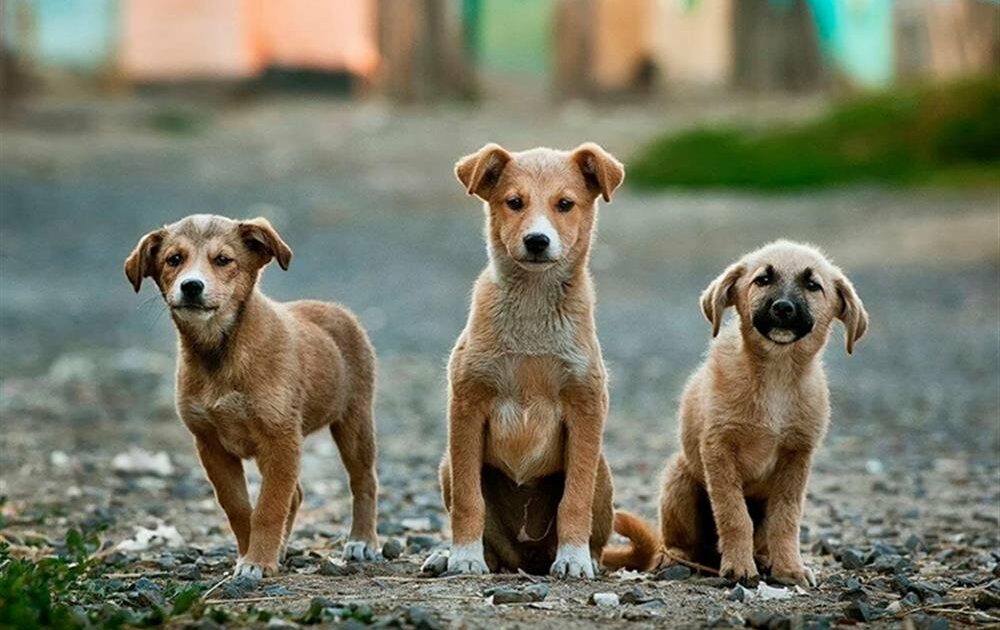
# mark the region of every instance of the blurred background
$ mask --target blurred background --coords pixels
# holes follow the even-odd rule
[[[592,262],[598,293],[599,332],[613,376],[607,448],[625,506],[649,511],[655,490],[645,483],[675,447],[675,403],[685,378],[698,363],[711,334],[696,304],[699,293],[730,260],[778,236],[808,240],[826,249],[854,280],[872,316],[871,332],[847,358],[839,326],[827,352],[835,413],[820,463],[829,471],[928,470],[954,462],[996,467],[1000,399],[1000,43],[998,2],[975,0],[192,0],[6,0],[2,5],[0,216],[0,326],[4,463],[0,492],[18,498],[61,497],[66,484],[50,452],[72,453],[92,479],[115,453],[134,447],[163,449],[201,484],[186,434],[172,412],[173,329],[150,282],[137,298],[124,278],[121,263],[143,233],[195,211],[270,218],[296,252],[289,272],[268,268],[263,288],[275,298],[315,297],[340,301],[361,315],[380,355],[379,410],[384,490],[392,503],[419,468],[427,500],[419,510],[438,512],[432,465],[444,446],[444,361],[465,320],[470,286],[485,260],[479,204],[462,192],[451,171],[456,159],[493,140],[514,151],[543,144],[564,149],[595,140],[626,163],[626,186],[604,207]],[[341,477],[327,439],[312,440],[307,478]]]

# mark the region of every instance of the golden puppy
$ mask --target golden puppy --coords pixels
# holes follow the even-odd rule
[[[259,272],[273,258],[286,270],[293,254],[266,219],[236,221],[218,216],[194,215],[145,235],[125,262],[125,273],[137,292],[144,277],[151,277],[159,287],[178,332],[177,406],[180,417],[195,438],[198,454],[237,539],[239,555],[235,574],[257,577],[275,572],[304,493],[298,480],[303,437],[328,425],[347,470],[353,496],[353,522],[344,557],[353,560],[372,560],[376,553],[376,502],[375,441],[372,409],[375,363],[373,347],[355,317],[340,305],[316,301],[276,303],[258,291]],[[250,504],[241,460],[255,459],[263,479],[256,507]]]
[[[680,404],[680,439],[682,450],[665,469],[661,499],[659,540],[640,519],[624,512],[616,515],[616,530],[633,539],[632,549],[608,549],[605,564],[645,569],[675,561],[691,561],[720,567],[721,575],[753,583],[759,576],[755,558],[779,581],[808,585],[815,579],[799,555],[799,529],[812,456],[826,432],[830,411],[822,355],[834,319],[845,323],[847,353],[867,330],[868,316],[849,279],[814,247],[780,240],[744,256],[710,284],[701,297],[701,306],[716,336],[706,360],[688,381]],[[738,317],[720,330],[725,308],[734,307]]]
[[[439,470],[444,501],[450,513],[453,543],[448,562],[449,572],[480,574],[503,569],[550,573],[561,576],[594,577],[595,563],[611,532],[612,490],[610,474],[602,451],[603,428],[608,407],[607,378],[594,323],[594,294],[588,263],[600,198],[609,201],[625,175],[621,164],[596,144],[585,144],[569,152],[541,148],[515,153],[491,144],[457,162],[455,173],[467,191],[484,201],[489,264],[475,283],[469,319],[454,348],[449,363],[448,448]]]

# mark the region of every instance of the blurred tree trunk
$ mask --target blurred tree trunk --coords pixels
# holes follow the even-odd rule
[[[756,90],[806,90],[818,88],[823,82],[824,74],[814,22],[805,0],[794,0],[781,4],[768,0],[737,0],[733,8],[733,28],[734,82],[738,87]]]
[[[474,94],[474,83],[471,63],[466,59],[462,44],[461,17],[448,0],[378,0],[378,28],[381,62],[377,84],[383,92],[394,98],[405,101],[421,101],[451,98],[466,98]]]
[[[594,35],[594,0],[560,0],[556,5],[554,14],[552,35],[553,55],[553,79],[556,98],[573,98],[587,96],[592,92],[594,87],[591,76]]]

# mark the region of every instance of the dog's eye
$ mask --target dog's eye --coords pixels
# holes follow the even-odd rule
[[[556,203],[558,211],[563,213],[568,212],[574,207],[575,203],[571,200],[566,198],[562,198]]]
[[[506,204],[511,210],[518,211],[524,208],[524,204],[523,199],[517,196],[507,198]]]
[[[225,255],[219,254],[221,255],[216,256],[213,262],[217,266],[222,267],[228,265],[233,260]]]
[[[183,260],[183,256],[178,253],[172,255],[168,257],[166,261],[168,265],[172,267],[176,267],[180,265]]]
[[[763,275],[757,277],[752,281],[754,285],[759,286],[768,286],[771,282],[771,277],[767,275]]]
[[[821,285],[816,282],[812,280],[808,280],[805,284],[806,289],[811,292],[821,291],[822,289]]]

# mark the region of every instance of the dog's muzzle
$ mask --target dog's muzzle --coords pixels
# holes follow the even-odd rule
[[[774,343],[783,344],[793,343],[809,334],[813,330],[814,322],[807,305],[803,301],[784,297],[768,301],[760,306],[754,314],[753,319],[753,326],[760,334]]]

